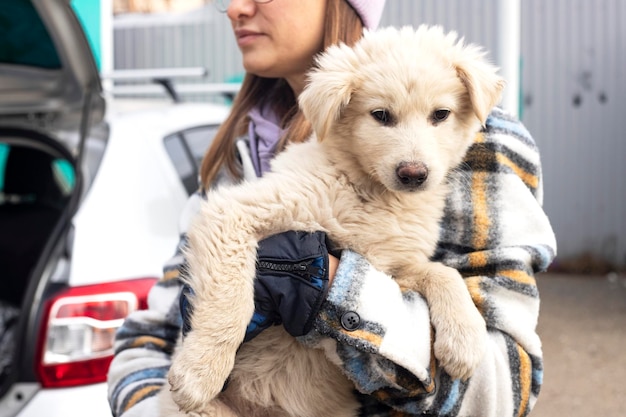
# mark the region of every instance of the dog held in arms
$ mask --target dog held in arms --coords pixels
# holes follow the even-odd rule
[[[477,45],[465,45],[454,32],[446,33],[439,27],[385,28],[368,33],[353,47],[335,45],[320,55],[298,102],[316,134],[306,143],[291,145],[273,160],[272,171],[257,181],[212,190],[189,231],[187,283],[194,289],[191,323],[193,330],[178,344],[168,376],[170,388],[161,390],[162,415],[239,416],[356,416],[358,405],[353,395],[353,385],[321,350],[304,348],[280,326],[271,327],[249,342],[241,344],[254,310],[254,284],[257,243],[265,237],[288,230],[326,231],[332,243],[364,255],[374,267],[394,277],[401,288],[419,292],[427,301],[435,333],[434,356],[449,375],[466,380],[481,362],[486,346],[486,327],[458,271],[429,260],[435,251],[446,198],[449,175],[460,163],[499,97],[505,83]]]

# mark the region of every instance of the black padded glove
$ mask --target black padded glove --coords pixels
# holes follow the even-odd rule
[[[257,273],[254,285],[255,311],[250,323],[247,328],[244,341],[248,341],[272,325],[282,324],[291,336],[301,336],[306,334],[312,329],[313,321],[319,310],[328,290],[328,247],[326,234],[322,232],[306,232],[290,231],[269,237],[260,242],[257,254]],[[193,297],[193,290],[185,284],[181,293],[180,308],[183,320],[183,337],[191,330],[189,319],[192,309],[187,298]]]
[[[255,313],[247,330],[245,341],[249,340],[271,325],[282,323],[288,333],[294,336],[301,336],[309,332],[328,290],[328,252],[325,232],[306,232],[290,231],[269,237],[259,243],[257,258],[257,274],[255,282]]]

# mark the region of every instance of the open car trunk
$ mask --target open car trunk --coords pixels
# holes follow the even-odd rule
[[[81,177],[76,169],[74,159],[63,145],[45,134],[30,129],[0,127],[0,231],[0,358],[0,397],[15,380],[30,380],[34,378],[32,364],[37,362],[35,358],[42,301],[52,284],[51,276],[59,260],[63,257],[72,216],[76,209],[79,195]]]
[[[90,128],[103,120],[105,104],[98,72],[89,44],[68,0],[0,0],[0,399],[4,407],[10,405],[5,395],[15,382],[38,383],[35,369],[41,355],[37,348],[42,314],[49,296],[67,283],[61,278],[55,278],[67,250],[72,216],[77,210],[79,200],[83,192],[81,166],[85,144]],[[69,137],[79,139],[74,141],[62,140]]]

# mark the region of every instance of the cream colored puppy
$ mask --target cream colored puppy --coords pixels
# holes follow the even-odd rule
[[[253,288],[257,242],[267,236],[289,230],[325,230],[336,244],[364,255],[376,268],[393,276],[400,286],[420,293],[427,299],[435,332],[434,353],[440,364],[453,378],[468,378],[481,361],[486,345],[486,325],[471,299],[461,276],[456,270],[428,260],[435,251],[446,196],[448,174],[458,166],[502,92],[503,81],[476,46],[464,46],[455,33],[445,34],[441,28],[420,26],[417,30],[407,27],[400,30],[392,28],[367,33],[353,49],[344,45],[329,48],[318,60],[318,68],[310,73],[310,82],[299,98],[300,106],[312,124],[317,138],[303,144],[292,145],[275,159],[272,172],[257,181],[211,192],[189,233],[188,281],[195,292],[191,322],[193,329],[178,346],[169,375],[171,391],[162,391],[164,414],[183,412],[212,416],[355,416],[358,405],[352,395],[353,386],[319,350],[305,349],[280,326],[266,330],[250,342],[241,344],[254,311]]]

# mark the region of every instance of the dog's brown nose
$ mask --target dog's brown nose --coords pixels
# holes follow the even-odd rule
[[[428,176],[428,168],[424,163],[420,162],[403,162],[398,165],[396,170],[396,174],[400,182],[404,185],[412,187],[416,187],[422,185],[426,180]]]

